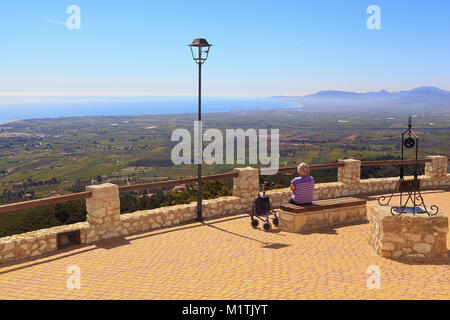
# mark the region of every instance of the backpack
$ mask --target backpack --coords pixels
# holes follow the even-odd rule
[[[266,214],[270,213],[271,208],[270,201],[269,197],[265,194],[261,195],[263,196],[259,196],[256,200],[255,205],[256,211],[257,209],[257,214]]]

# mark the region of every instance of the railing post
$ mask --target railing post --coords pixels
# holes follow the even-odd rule
[[[241,198],[241,210],[246,211],[250,210],[252,202],[256,199],[259,191],[259,169],[250,167],[245,168],[237,168],[233,170],[239,172],[239,176],[233,178],[233,196]]]
[[[425,164],[425,175],[433,179],[438,178],[438,179],[446,176],[447,174],[448,160],[446,156],[427,156],[427,159],[429,159],[432,161]]]
[[[88,235],[88,238],[92,238],[92,241],[109,238],[116,236],[119,236],[120,222],[120,202],[118,186],[110,183],[104,183],[106,184],[87,186],[86,189],[92,192],[92,197],[87,199],[86,198],[87,220],[88,223],[96,228]]]
[[[346,184],[359,184],[360,182],[361,166],[361,162],[360,160],[352,159],[346,159],[344,160],[338,160],[339,165],[340,164],[344,164],[344,166],[342,166],[338,167],[338,182],[340,182]]]

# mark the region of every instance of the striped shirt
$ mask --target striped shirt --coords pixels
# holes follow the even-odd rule
[[[303,175],[292,180],[291,184],[295,186],[295,190],[292,195],[292,199],[295,203],[300,204],[305,204],[312,203],[313,201],[314,184],[314,180],[312,176],[308,175]]]

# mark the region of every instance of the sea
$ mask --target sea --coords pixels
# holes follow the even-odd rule
[[[129,115],[170,114],[193,113],[197,113],[198,107],[198,102],[197,97],[72,97],[55,97],[47,98],[39,97],[35,99],[31,97],[14,99],[10,97],[7,101],[0,101],[0,123],[6,123],[10,121],[17,120],[41,118],[53,118],[79,116],[106,116]],[[233,111],[253,109],[280,109],[298,107],[294,103],[279,101],[272,98],[250,97],[204,97],[202,100],[202,113],[228,112]]]

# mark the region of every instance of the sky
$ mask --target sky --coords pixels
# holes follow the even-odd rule
[[[420,86],[436,86],[450,91],[450,1],[358,0],[326,1],[244,0],[209,1],[103,0],[15,0],[0,2],[0,96],[191,96],[197,93],[197,66],[193,60],[187,45],[195,38],[205,38],[213,45],[208,59],[203,68],[203,94],[209,96],[251,96],[302,95],[324,90],[344,90],[360,92],[386,90],[390,91],[405,90]],[[369,5],[377,5],[380,9],[381,29],[369,30],[365,21],[372,15],[367,13]],[[80,7],[80,29],[68,29],[66,22],[71,15],[65,12],[71,4]]]

